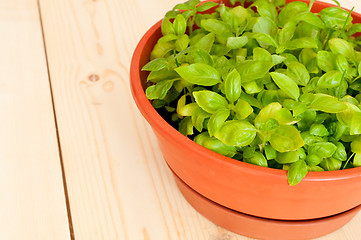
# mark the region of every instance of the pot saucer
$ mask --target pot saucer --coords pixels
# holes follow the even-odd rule
[[[214,223],[226,229],[244,236],[260,239],[294,240],[311,239],[328,234],[340,228],[352,219],[361,209],[361,205],[342,213],[327,217],[309,220],[277,220],[257,217],[235,211],[220,205],[204,197],[190,187],[185,183],[173,172],[173,174],[179,189],[187,201],[191,204],[194,209]]]

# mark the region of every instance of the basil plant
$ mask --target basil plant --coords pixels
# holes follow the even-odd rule
[[[244,162],[261,166],[287,170],[288,181],[289,185],[296,185],[311,171],[331,171],[361,166],[361,41],[357,36],[361,29],[361,23],[352,24],[351,13],[338,6],[325,8],[319,13],[311,13],[313,1],[308,4],[298,1],[285,4],[285,0],[258,0],[247,3],[243,0],[232,0],[229,8],[222,3],[207,2],[201,3],[197,0],[190,0],[176,6],[164,16],[161,26],[162,36],[152,50],[149,62],[143,67],[143,71],[149,71],[146,95],[161,115],[174,127],[197,143],[220,154]]]

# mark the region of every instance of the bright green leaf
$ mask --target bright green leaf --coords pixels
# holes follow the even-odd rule
[[[244,119],[250,115],[252,112],[253,114],[253,109],[250,104],[246,101],[242,99],[239,99],[237,102],[237,103],[234,108],[234,110],[238,119],[240,120]]]
[[[299,160],[299,156],[297,152],[298,151],[288,151],[290,152],[286,152],[277,154],[276,161],[281,164],[289,164],[295,162]]]
[[[296,100],[297,100],[300,94],[299,88],[298,87],[294,80],[291,79],[291,78],[284,74],[276,72],[271,72],[270,74],[273,80],[280,89],[288,96]]]
[[[291,78],[299,85],[306,86],[310,79],[310,76],[305,66],[298,62],[294,61],[290,63],[289,64],[287,67],[287,75]]]
[[[213,137],[210,137],[207,132],[205,132],[198,135],[194,138],[194,141],[202,146],[220,154],[225,156],[232,157],[236,154],[237,151],[236,151],[235,147],[231,146],[229,146],[225,144],[219,140]]]
[[[209,113],[215,113],[218,109],[226,107],[228,105],[228,101],[222,96],[214,92],[207,90],[203,90],[201,91],[193,92],[193,95],[198,105],[204,110]]]
[[[352,135],[356,135],[361,134],[361,112],[355,112],[353,116],[352,116],[350,128],[350,134]]]
[[[248,40],[247,36],[243,36],[239,37],[229,37],[227,40],[226,46],[231,49],[238,49],[242,47],[247,44]]]
[[[337,146],[330,142],[317,142],[319,143],[315,143],[309,146],[308,150],[308,154],[313,154],[318,156],[321,158],[328,158],[332,156],[335,152],[337,150]]]
[[[329,113],[337,113],[345,111],[348,108],[346,104],[337,100],[338,99],[334,97],[326,94],[319,93],[313,95],[313,101],[309,104],[310,108],[317,110],[318,110]]]
[[[224,143],[231,146],[236,146],[240,147],[245,146],[251,143],[254,139],[256,135],[256,128],[250,123],[246,121],[240,120],[232,120],[230,121],[226,121],[215,135],[215,137],[222,141]]]
[[[211,66],[208,65],[203,63],[196,63],[186,66],[182,66],[175,69],[174,70],[186,81],[193,84],[196,84],[204,86],[212,86],[220,82],[221,82],[221,77],[217,70]]]
[[[218,110],[210,117],[208,124],[208,130],[209,134],[211,137],[217,132],[227,119],[228,118],[230,114],[230,110],[226,108],[222,108]]]
[[[341,82],[342,74],[338,71],[330,71],[328,72],[327,72],[321,76],[317,83],[317,86],[321,88],[332,88],[338,86],[339,86],[340,82]]]
[[[295,151],[304,145],[304,142],[301,136],[299,131],[294,127],[289,125],[281,125],[276,131],[272,133],[270,141],[271,146],[277,150],[278,152],[282,152]]]
[[[296,185],[301,182],[302,179],[307,175],[308,171],[307,165],[306,164],[304,160],[299,160],[299,161],[292,163],[289,167],[287,174],[288,181],[289,185],[293,186]]]

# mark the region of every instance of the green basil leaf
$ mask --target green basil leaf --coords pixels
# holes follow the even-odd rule
[[[323,160],[320,164],[320,165],[323,169],[327,171],[331,171],[340,170],[342,163],[342,161],[337,160],[331,157],[332,158],[327,158]]]
[[[347,19],[348,13],[348,11],[338,7],[329,7],[320,11],[319,15],[328,28],[341,29],[344,25],[347,18],[346,29],[348,29],[352,23],[352,17],[349,17],[349,19]]]
[[[178,107],[177,105],[177,112],[179,116],[192,116],[192,114],[195,108],[196,108],[199,106],[195,103],[190,103],[185,105],[181,107]]]
[[[336,116],[338,121],[347,126],[349,126],[351,125],[352,119],[355,113],[357,113],[361,112],[361,110],[357,106],[353,104],[348,102],[344,102],[344,103],[347,107],[345,111],[336,114]]]
[[[349,65],[347,60],[345,56],[341,55],[337,55],[336,60],[336,65],[338,70],[342,73],[347,73],[349,69]]]
[[[260,100],[263,105],[263,106],[267,106],[269,104],[273,102],[277,102],[278,101],[280,97],[278,87],[275,85],[274,87],[278,90],[264,90],[257,95],[258,100]]]
[[[322,29],[326,26],[325,25],[321,19],[313,13],[308,11],[304,11],[306,12],[302,12],[294,16],[293,20],[296,21],[303,21],[310,24]]]
[[[256,135],[256,128],[250,123],[246,121],[238,120],[233,120],[229,121],[226,121],[215,135],[216,138],[220,140],[224,143],[231,146],[236,146],[240,147],[249,145],[254,139]]]
[[[172,42],[164,42],[158,41],[158,42],[154,47],[151,53],[150,58],[151,60],[159,58],[163,58],[168,52],[174,49],[174,43]],[[170,36],[172,35],[168,35],[166,36]]]
[[[357,23],[353,24],[347,32],[347,35],[350,36],[354,35],[356,33],[361,32],[361,25],[360,23]]]
[[[270,57],[273,57],[271,58],[273,65],[276,65],[281,63],[285,61],[286,59],[285,57],[278,55],[274,54]]]
[[[274,130],[279,127],[280,124],[279,123],[276,119],[270,118],[268,119],[267,120],[264,125],[260,127],[260,130],[264,131],[265,135],[266,135],[266,139],[268,139],[269,132],[268,134],[267,131],[271,131]]]
[[[262,153],[258,152],[254,152],[254,155],[250,158],[243,158],[244,162],[264,167],[268,167],[268,164],[266,159]]]
[[[275,5],[265,0],[257,0],[251,5],[257,7],[257,12],[263,17],[268,18],[274,21],[276,20],[278,14]]]
[[[335,60],[336,56],[336,55],[330,52],[321,50],[317,52],[317,61],[318,67],[322,69],[323,71],[328,72],[333,70],[337,70],[337,67],[334,60]]]
[[[174,82],[174,80],[164,80],[166,81],[162,81],[151,86],[146,89],[146,94],[147,98],[151,100],[156,99],[164,99],[167,93],[172,86]]]
[[[185,34],[187,25],[186,20],[183,15],[180,14],[176,16],[174,21],[173,24],[174,30],[177,35],[181,35]]]
[[[250,13],[247,10],[247,9],[241,6],[237,6],[230,9],[229,8],[229,13],[231,24],[231,26],[235,29],[245,25],[250,17]]]
[[[305,160],[307,155],[306,154],[306,153],[304,148],[300,148],[296,150],[298,154],[299,158],[300,159]]]
[[[286,152],[277,154],[276,161],[281,164],[289,164],[295,162],[299,160],[299,156],[297,152],[298,151],[288,151],[290,152]]]
[[[253,80],[257,79],[263,76],[269,72],[269,71],[273,66],[272,62],[262,61],[253,61],[249,60],[251,61],[246,61],[241,65],[237,68],[238,71],[241,76],[242,82],[249,82]]]
[[[290,125],[294,124],[298,122],[298,120],[294,118],[293,117],[290,111],[286,108],[283,108],[279,110],[276,115],[275,118],[277,120],[279,124],[284,125]]]
[[[254,156],[256,151],[254,150],[256,150],[255,147],[246,147],[242,148],[243,150],[243,158],[250,158]]]
[[[227,55],[227,54],[231,49],[222,44],[214,44],[211,49],[210,54],[213,55],[221,57],[222,56]]]
[[[306,86],[310,79],[310,76],[305,66],[298,62],[294,61],[290,63],[289,64],[287,67],[287,75],[291,78],[299,85]]]
[[[308,165],[307,167],[309,172],[317,172],[324,171],[324,169],[318,166],[310,166]]]
[[[253,26],[253,29],[252,29],[254,33],[263,33],[272,36],[274,35],[276,30],[277,30],[277,26],[275,22],[269,18],[267,17],[258,17],[256,22]]]
[[[292,2],[285,5],[281,10],[278,16],[279,24],[281,26],[283,26],[292,19],[300,13],[308,11],[308,6],[306,3],[297,1],[296,2]]]
[[[169,20],[169,18],[165,17],[162,21],[161,27],[161,31],[163,35],[171,34],[175,34],[175,31],[173,25]]]
[[[157,58],[159,59],[155,59],[149,62],[145,65],[143,66],[142,71],[158,71],[164,69],[167,65],[168,64],[166,60],[167,59],[161,58]]]
[[[247,44],[248,40],[247,36],[243,36],[239,37],[230,37],[227,39],[226,46],[231,49],[238,49],[242,47]]]
[[[193,7],[188,4],[184,3],[180,3],[173,7],[173,10],[191,10],[192,8]]]
[[[312,124],[310,128],[310,133],[315,136],[319,136],[321,137],[328,136],[329,134],[328,130],[326,128],[323,124]]]
[[[205,132],[198,135],[194,138],[194,141],[200,145],[213,151],[225,156],[229,157],[233,157],[236,153],[237,151],[235,147],[231,146],[225,144],[219,140],[213,137],[210,137],[207,132]]]
[[[307,165],[304,160],[300,160],[291,164],[290,165],[287,174],[288,181],[289,185],[293,186],[296,185],[307,175],[308,171]]]
[[[277,155],[277,151],[270,145],[266,145],[264,148],[266,157],[268,161],[269,160],[276,159]]]
[[[186,81],[193,84],[197,84],[203,86],[211,86],[215,85],[220,82],[221,82],[221,77],[217,70],[211,66],[201,63],[196,63],[186,66],[182,66],[175,69],[174,70]]]
[[[227,119],[228,118],[230,114],[230,110],[226,108],[222,108],[218,110],[210,117],[208,124],[208,130],[209,134],[211,137],[217,132]]]
[[[321,158],[328,158],[332,156],[335,152],[337,150],[337,146],[330,142],[317,142],[319,143],[315,143],[309,146],[308,151],[309,154],[313,154],[318,156]]]
[[[257,47],[253,49],[253,60],[258,61],[267,61],[272,62],[272,55],[266,50],[262,48],[258,47]]]
[[[227,107],[228,103],[228,101],[222,96],[217,93],[207,90],[203,90],[201,91],[193,92],[193,95],[198,105],[204,110],[209,113],[215,113],[218,109]]]
[[[243,88],[244,88],[246,93],[249,94],[253,94],[261,92],[264,88],[263,84],[258,84],[260,83],[256,81],[252,81],[250,82],[246,82],[243,84]]]
[[[291,78],[284,74],[276,72],[271,72],[270,74],[273,80],[280,89],[288,96],[296,100],[298,100],[298,98],[300,94],[299,89],[297,85],[294,80],[291,79]]]
[[[317,110],[329,113],[337,113],[345,111],[348,108],[346,104],[342,102],[338,101],[338,99],[337,98],[326,94],[319,93],[312,96],[314,96],[313,100],[310,104],[309,107],[315,110]]]
[[[223,44],[225,44],[227,41],[228,37],[232,37],[233,35],[231,31],[230,31],[225,23],[219,20],[213,19],[203,19],[201,22],[201,27],[210,32],[215,33],[218,40],[219,41]]]
[[[321,76],[317,83],[317,86],[321,88],[332,88],[338,86],[339,86],[340,82],[341,82],[342,74],[338,71],[330,71],[328,72],[327,72]]]
[[[213,60],[209,53],[202,49],[198,49],[198,50],[193,51],[193,57],[195,62],[198,63],[203,63],[212,66],[213,64]]]
[[[307,106],[304,104],[300,102],[298,102],[298,104],[297,102],[293,108],[293,116],[299,116],[299,115],[304,113],[307,109]]]
[[[244,93],[241,93],[240,98],[240,99],[244,100],[250,104],[251,106],[261,109],[263,108],[263,106],[261,102],[252,96],[249,95]]]
[[[197,48],[201,49],[209,53],[213,45],[215,38],[215,34],[213,33],[209,33],[203,37],[197,42],[195,43],[194,47]]]
[[[181,36],[176,40],[175,45],[175,49],[180,52],[185,50],[188,46],[190,41],[188,35],[184,34],[183,35],[179,35]]]
[[[240,99],[237,102],[237,103],[234,108],[234,110],[238,119],[241,120],[247,118],[252,112],[253,114],[253,109],[250,104],[247,101]]]
[[[218,5],[217,3],[213,2],[204,2],[204,3],[198,6],[197,9],[198,12],[203,12],[208,10]]]
[[[177,10],[170,10],[172,11],[168,11],[165,15],[165,17],[169,19],[173,19],[179,14],[181,14],[181,12]]]
[[[358,137],[352,141],[351,144],[351,151],[354,153],[361,154],[361,138],[359,137]]]
[[[356,135],[361,134],[361,112],[355,112],[353,116],[352,116],[350,128],[350,134],[352,135]]]
[[[158,71],[154,71],[150,72],[150,73],[147,78],[147,81],[155,82],[159,82],[163,80],[168,80],[172,79],[179,78],[179,75],[173,70],[169,70],[165,68],[162,68],[164,69]]]
[[[193,127],[191,117],[188,117],[190,116],[184,118],[180,121],[178,131],[184,135],[187,136],[187,135],[191,135],[195,132],[193,132]]]
[[[337,38],[333,38],[328,41],[328,44],[331,50],[334,54],[340,54],[346,57],[351,59],[355,59],[355,52],[353,47],[350,42],[347,41],[343,39]]]
[[[257,40],[258,42],[267,44],[273,46],[277,48],[278,46],[278,45],[273,37],[268,34],[261,32],[254,32],[249,36]]]
[[[234,102],[240,97],[241,91],[241,79],[240,75],[236,69],[232,70],[227,76],[226,80],[224,82],[224,91],[227,98],[230,102]]]
[[[292,62],[295,61],[297,62],[298,60],[295,55],[288,53],[283,53],[279,56],[281,56],[285,58],[284,61],[284,63],[287,65]]]
[[[261,129],[264,124],[265,124],[267,120],[271,118],[275,119],[278,112],[282,109],[282,105],[281,104],[277,102],[272,102],[274,103],[271,103],[262,109],[261,110],[258,114],[254,121],[256,128]]]
[[[360,167],[361,165],[361,154],[355,154],[353,161],[353,166],[356,167]]]
[[[296,23],[293,21],[288,21],[284,26],[279,32],[277,35],[278,39],[278,43],[281,45],[284,45],[290,41],[294,35],[296,28]]]
[[[300,134],[300,133],[295,127],[287,125],[281,125],[276,131],[272,133],[270,141],[271,146],[277,150],[278,152],[282,152],[295,151],[304,145],[304,142]]]
[[[317,156],[319,155],[312,154],[308,154],[306,157],[305,161],[306,161],[308,165],[313,166],[320,164],[321,160],[322,162],[322,157]]]
[[[345,148],[345,147],[341,142],[337,142],[336,144],[337,148],[335,152],[332,156],[334,159],[341,161],[346,161],[347,159],[347,154]]]
[[[195,128],[200,132],[201,132],[203,128],[203,124],[205,119],[210,117],[212,115],[208,113],[201,108],[200,107],[196,107],[192,112],[192,123]]]
[[[286,48],[291,50],[303,48],[318,48],[316,41],[313,38],[309,37],[302,37],[300,38],[294,39],[289,42],[288,43],[286,47]]]

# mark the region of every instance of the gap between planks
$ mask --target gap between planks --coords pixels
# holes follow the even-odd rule
[[[74,231],[72,218],[70,204],[65,171],[63,160],[62,151],[59,134],[57,117],[56,115],[56,111],[54,101],[53,91],[50,72],[49,65],[45,36],[43,22],[41,9],[40,2],[39,0],[36,0],[38,9],[38,12],[41,30],[44,49],[46,64],[46,69],[47,71],[50,90],[51,99],[51,103],[53,111],[54,122],[55,126],[57,142],[58,146],[59,156],[61,168],[63,184],[65,198],[66,204],[67,213],[69,228],[70,236],[71,240],[75,240],[75,236]]]

